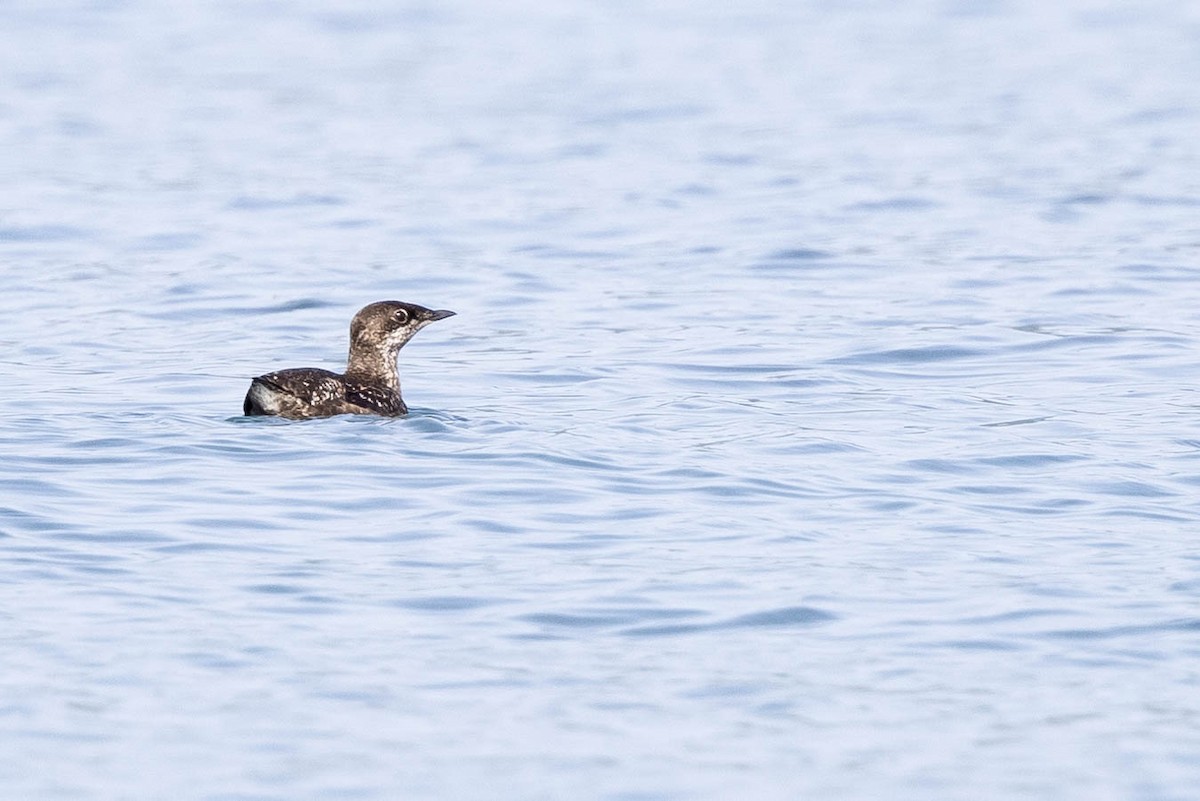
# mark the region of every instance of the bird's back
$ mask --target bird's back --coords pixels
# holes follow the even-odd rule
[[[321,417],[367,410],[354,408],[346,399],[346,385],[341,375],[318,368],[297,368],[278,371],[254,378],[244,400],[243,409],[245,415],[273,415],[296,419]]]

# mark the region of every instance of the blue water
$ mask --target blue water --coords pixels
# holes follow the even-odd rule
[[[1193,799],[1200,784],[1200,157],[1200,11],[1180,2],[714,2],[176,3],[18,0],[0,6],[0,364],[0,797],[16,799],[914,799]],[[299,423],[239,416],[248,377],[288,366],[341,367],[353,311],[387,297],[459,312],[419,333],[401,355],[408,419],[349,417]]]

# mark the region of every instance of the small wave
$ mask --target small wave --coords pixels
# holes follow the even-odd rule
[[[880,351],[871,351],[825,360],[830,364],[863,365],[929,363],[983,356],[982,350],[950,345],[936,345],[925,347],[896,349]]]
[[[742,615],[722,621],[699,624],[682,624],[659,626],[645,626],[625,630],[621,633],[627,636],[641,637],[650,636],[667,636],[733,629],[784,628],[809,626],[827,622],[837,619],[836,615],[814,607],[798,606],[768,610]]]

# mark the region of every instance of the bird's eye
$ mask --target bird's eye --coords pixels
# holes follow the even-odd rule
[[[396,310],[394,313],[394,319],[401,324],[406,324],[409,320],[409,314],[407,310],[401,308]]]

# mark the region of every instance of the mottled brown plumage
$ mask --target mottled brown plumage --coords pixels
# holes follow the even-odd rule
[[[397,365],[398,352],[415,333],[429,323],[455,314],[450,310],[432,310],[418,305],[396,301],[381,301],[366,306],[355,315],[350,325],[350,344],[347,368],[343,375],[317,368],[293,368],[270,373],[253,379],[242,408],[245,415],[274,415],[292,419],[304,419],[345,414],[373,414],[387,416],[402,416],[408,411],[401,396]]]

